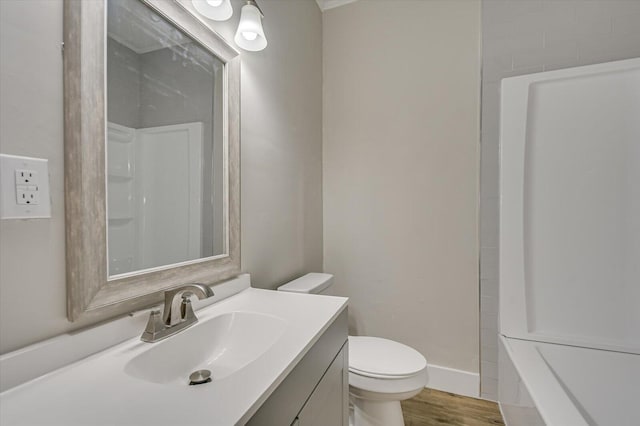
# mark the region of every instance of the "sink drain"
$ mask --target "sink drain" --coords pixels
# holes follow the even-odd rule
[[[208,370],[198,370],[194,372],[189,376],[189,385],[198,385],[208,383],[212,381],[211,374],[212,373]]]

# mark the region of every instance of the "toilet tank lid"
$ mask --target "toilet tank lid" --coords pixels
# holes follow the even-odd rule
[[[321,292],[332,284],[334,275],[325,273],[309,273],[277,288],[276,290],[300,293],[311,293],[316,294]]]

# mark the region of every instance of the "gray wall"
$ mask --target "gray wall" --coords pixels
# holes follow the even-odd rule
[[[273,0],[260,4],[266,14],[265,29],[269,42],[267,49],[257,53],[242,53],[242,270],[251,273],[254,286],[272,288],[304,272],[322,269],[322,200],[321,196],[322,92],[322,33],[321,14],[314,0],[286,1]],[[45,220],[0,220],[0,354],[31,343],[86,325],[82,323],[69,323],[66,318],[64,191],[62,83],[62,0],[32,1],[2,0],[0,6],[0,153],[49,158],[52,218]],[[240,1],[234,1],[234,17],[229,21],[211,26],[231,41],[239,17]]]
[[[482,88],[481,196],[481,395],[488,399],[497,399],[498,374],[498,219],[499,172],[498,163],[499,92],[500,80],[505,77],[623,59],[640,56],[640,0],[520,0],[516,1],[484,0],[482,10],[483,67]]]
[[[107,38],[107,77],[108,82],[107,87],[107,120],[120,125],[132,128],[140,128],[140,55],[117,41]]]
[[[423,353],[431,364],[478,373],[478,238],[477,208],[479,147],[480,42],[480,1],[389,1],[361,1],[325,11],[323,24],[324,60],[324,169],[325,271],[336,274],[335,293],[350,297],[351,332],[391,338],[409,345]]]

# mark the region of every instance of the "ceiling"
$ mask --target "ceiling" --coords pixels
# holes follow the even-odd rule
[[[317,3],[321,10],[323,11],[341,6],[358,1],[356,0],[316,0]]]

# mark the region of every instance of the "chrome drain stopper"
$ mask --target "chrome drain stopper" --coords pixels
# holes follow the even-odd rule
[[[189,376],[190,383],[189,381],[189,385],[198,385],[211,382],[212,380],[211,376],[211,372],[208,370],[198,370],[194,372]]]

